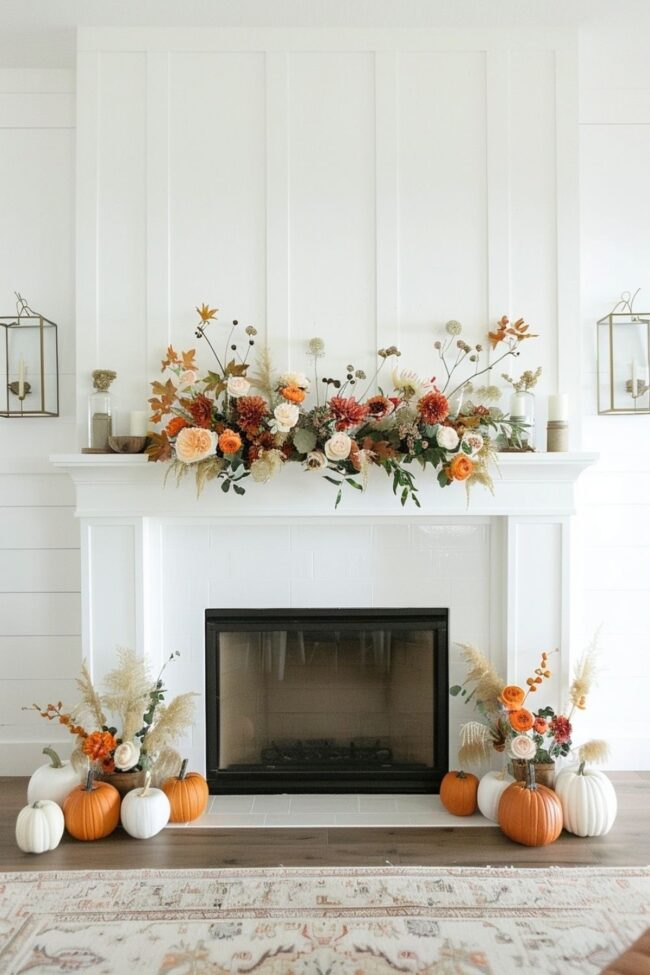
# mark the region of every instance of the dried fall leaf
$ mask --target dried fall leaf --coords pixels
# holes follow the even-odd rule
[[[227,364],[225,368],[225,373],[227,376],[238,377],[245,376],[248,368],[248,363],[242,363],[238,364],[233,358]]]
[[[163,461],[171,460],[172,454],[172,448],[165,430],[160,433],[153,433],[149,435],[150,442],[146,449],[146,453],[148,457],[148,462]]]
[[[185,351],[181,353],[182,359],[182,366],[183,370],[192,371],[196,369],[196,349],[190,349],[192,350]]]
[[[203,322],[206,322],[210,320],[215,318],[218,309],[210,309],[207,304],[203,303],[200,307],[196,306],[196,310],[200,317]]]
[[[170,365],[176,365],[180,363],[178,356],[171,344],[167,347],[167,353],[166,358],[162,360],[161,367],[161,371],[165,371]]]
[[[381,463],[382,461],[394,459],[397,455],[395,448],[386,440],[374,440],[370,437],[366,437],[363,442],[362,447],[364,451],[367,451],[374,455],[371,459],[376,463]]]

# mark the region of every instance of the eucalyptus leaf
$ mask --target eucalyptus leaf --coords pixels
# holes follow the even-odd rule
[[[316,434],[311,430],[299,428],[295,430],[293,437],[293,443],[297,452],[301,454],[307,454],[315,448],[317,441]]]

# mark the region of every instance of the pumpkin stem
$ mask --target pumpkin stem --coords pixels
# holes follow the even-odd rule
[[[183,759],[179,773],[178,778],[181,782],[185,778],[188,764],[188,759]]]
[[[46,746],[48,747],[43,748],[42,753],[46,755],[50,758],[52,768],[62,768],[62,763],[59,756],[55,750],[50,746]]]
[[[140,793],[139,792],[140,797],[146,797],[149,795],[151,784],[151,772],[147,771],[145,774],[144,786]]]
[[[465,779],[467,776],[466,774],[463,770],[459,770],[457,774],[457,778],[461,779]]]
[[[534,763],[529,761],[527,769],[527,775],[526,788],[535,791],[537,787],[536,783]]]
[[[89,769],[87,776],[86,782],[84,788],[84,790],[88,792],[92,791],[94,775],[95,774],[93,769]]]
[[[583,760],[582,762],[581,760],[577,773],[579,775],[584,775],[584,771],[586,762]]]

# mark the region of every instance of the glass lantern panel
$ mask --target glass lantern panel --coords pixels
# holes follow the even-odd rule
[[[644,320],[636,322],[626,318],[618,321],[614,316],[611,332],[609,324],[599,325],[598,331],[600,411],[631,412],[648,410],[650,405],[650,391],[648,377],[648,322]]]

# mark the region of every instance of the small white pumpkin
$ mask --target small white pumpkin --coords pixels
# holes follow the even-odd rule
[[[55,750],[50,747],[43,748],[43,754],[48,755],[51,761],[37,768],[31,777],[28,785],[27,796],[28,803],[46,799],[51,800],[61,805],[72,789],[79,785],[81,780],[78,772],[74,769],[69,761],[62,762]]]
[[[478,807],[484,817],[494,822],[498,822],[498,810],[501,797],[506,788],[516,780],[505,770],[499,772],[495,771],[488,772],[481,778],[478,789],[477,798]]]
[[[144,787],[140,789],[134,789],[127,793],[122,801],[120,815],[122,825],[128,834],[136,838],[145,839],[153,836],[160,832],[169,821],[171,809],[167,796],[162,790],[151,787],[151,774],[147,771]]]
[[[17,845],[23,852],[39,854],[56,848],[60,842],[64,829],[64,817],[60,806],[54,801],[43,799],[26,806],[18,814],[15,832]]]
[[[603,835],[609,832],[615,820],[617,812],[617,799],[613,785],[605,774],[593,768],[585,768],[585,762],[577,766],[570,766],[562,770],[556,778],[555,791],[562,805],[564,822],[564,828],[569,832],[582,837]]]

